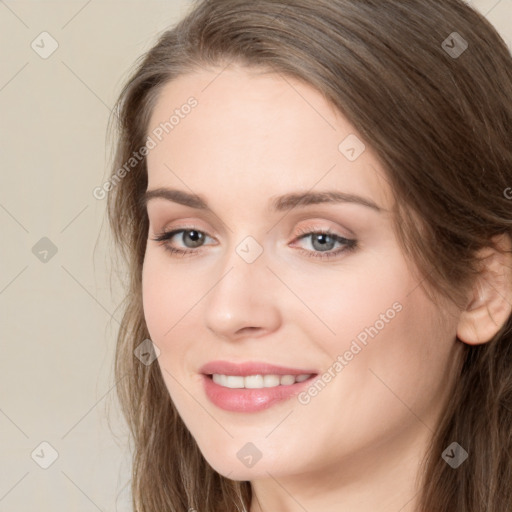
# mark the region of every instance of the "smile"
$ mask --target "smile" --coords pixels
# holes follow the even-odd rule
[[[262,374],[244,376],[217,374],[213,374],[212,377],[213,382],[223,387],[233,389],[239,389],[243,388],[250,389],[272,388],[280,386],[288,386],[305,381],[312,376],[311,374],[291,375],[282,375],[274,374],[260,375]]]
[[[203,389],[207,399],[218,408],[231,412],[250,413],[261,411],[281,402],[288,400],[297,395],[318,375],[318,371],[311,368],[287,367],[256,361],[237,362],[225,361],[212,361],[200,367],[199,371],[202,375]]]

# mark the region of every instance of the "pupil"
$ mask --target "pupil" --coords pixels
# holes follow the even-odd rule
[[[186,232],[188,236],[192,241],[193,246],[201,245],[200,244],[200,243],[202,240],[202,234],[197,231],[193,230]]]
[[[313,242],[313,246],[315,246],[315,242],[319,242],[319,247],[315,247],[315,249],[320,249],[318,250],[324,251],[332,249],[332,245],[335,241],[329,236],[331,235],[319,234],[314,238]],[[328,240],[328,239],[331,239],[330,244]]]

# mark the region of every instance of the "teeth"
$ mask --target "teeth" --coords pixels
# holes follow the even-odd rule
[[[295,383],[295,376],[289,375],[283,375],[280,380],[280,384],[283,385],[291,385]]]
[[[276,375],[266,375],[262,377],[264,382],[264,387],[275,387],[280,385],[280,377]]]
[[[291,385],[297,382],[303,382],[312,376],[310,374],[296,375],[261,375],[239,376],[230,376],[219,374],[213,374],[212,377],[214,382],[224,387],[235,389],[245,388],[250,389],[256,389],[276,387],[280,385]]]
[[[255,389],[264,387],[264,379],[262,375],[256,375],[252,376],[248,376],[243,378],[242,380],[243,384],[245,384],[244,388],[253,388]]]

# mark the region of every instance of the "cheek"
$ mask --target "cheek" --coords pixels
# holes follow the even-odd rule
[[[167,307],[166,303],[168,300],[164,292],[165,289],[161,280],[158,279],[158,272],[154,265],[146,259],[144,264],[142,276],[142,294],[144,315],[147,327],[152,340],[156,343],[165,331],[165,327],[163,324],[163,312]]]
[[[159,365],[166,386],[176,406],[180,409],[181,399],[180,387],[178,383],[182,381],[181,370],[186,348],[185,341],[180,346],[180,339],[185,340],[184,332],[179,330],[186,326],[186,317],[179,321],[183,316],[183,305],[188,303],[185,296],[189,293],[185,278],[181,277],[183,272],[172,271],[170,265],[166,264],[159,255],[148,251],[145,258],[142,276],[142,292],[144,316],[150,337],[160,350],[160,355],[156,361]]]
[[[193,339],[197,339],[196,333],[199,325],[200,299],[204,294],[204,287],[200,279],[194,279],[194,274],[181,265],[169,263],[167,255],[154,251],[148,250],[145,258],[142,275],[142,294],[144,315],[146,324],[151,339],[161,351],[157,361],[161,369],[163,378],[172,397],[179,402],[183,391],[179,384],[184,378],[198,380],[196,369],[197,363],[190,358],[195,354],[191,348]]]
[[[333,357],[348,349],[353,339],[358,339],[363,346],[369,340],[384,333],[392,323],[399,323],[404,303],[408,300],[407,293],[414,287],[414,283],[404,269],[399,259],[393,261],[387,257],[388,264],[385,269],[376,261],[360,261],[342,268],[339,272],[331,271],[321,271],[304,278],[305,273],[289,276],[287,281],[300,300],[290,300],[289,315],[288,322],[300,324],[307,329],[310,339],[322,344]]]
[[[289,321],[300,324],[301,329],[324,355],[325,367],[337,376],[343,374],[343,378],[334,378],[334,387],[343,395],[350,394],[356,408],[356,401],[363,395],[375,403],[372,397],[378,397],[382,404],[386,398],[397,401],[393,394],[379,378],[391,387],[400,396],[412,403],[416,400],[418,391],[423,390],[428,394],[437,387],[447,369],[453,345],[454,325],[441,321],[441,311],[427,299],[416,278],[410,274],[404,261],[398,258],[386,258],[387,267],[374,263],[360,268],[352,268],[329,279],[320,276],[306,283],[297,279],[293,284],[302,301],[312,311],[306,311],[304,307],[289,311]],[[340,355],[343,359],[341,363],[334,366]]]
[[[387,289],[389,293],[368,295],[365,299],[351,303],[350,312],[344,313],[337,325],[341,334],[328,348],[331,354],[344,356],[343,368],[332,389],[331,401],[338,399],[353,413],[352,421],[356,418],[359,424],[368,426],[370,432],[378,419],[382,428],[392,429],[397,422],[417,421],[415,414],[427,424],[434,424],[433,419],[437,406],[437,400],[444,395],[455,352],[453,324],[441,321],[441,311],[430,302],[419,288],[411,292],[410,288],[399,289],[396,285]],[[366,427],[361,430],[362,435]]]
[[[161,255],[148,249],[145,257],[142,275],[142,296],[145,321],[152,338],[155,343],[171,337],[173,327],[182,315],[183,304],[189,303],[188,297],[192,295],[190,280],[187,285],[186,273],[174,268],[165,261],[165,255]]]

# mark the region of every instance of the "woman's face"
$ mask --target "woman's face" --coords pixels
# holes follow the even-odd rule
[[[149,335],[160,351],[158,360],[171,399],[211,467],[235,481],[324,472],[367,471],[385,460],[413,467],[434,428],[462,346],[455,340],[458,311],[448,303],[436,306],[426,298],[412,264],[408,264],[396,241],[389,212],[393,203],[389,182],[373,151],[345,118],[335,111],[316,90],[288,77],[258,74],[245,68],[218,69],[186,75],[165,86],[154,109],[148,133],[152,140],[147,158],[149,178],[147,204],[150,226],[143,271],[143,304]],[[164,241],[153,240],[171,230],[179,232]],[[170,249],[189,252],[185,255],[170,253]],[[308,196],[299,204],[295,199],[304,193]]]

